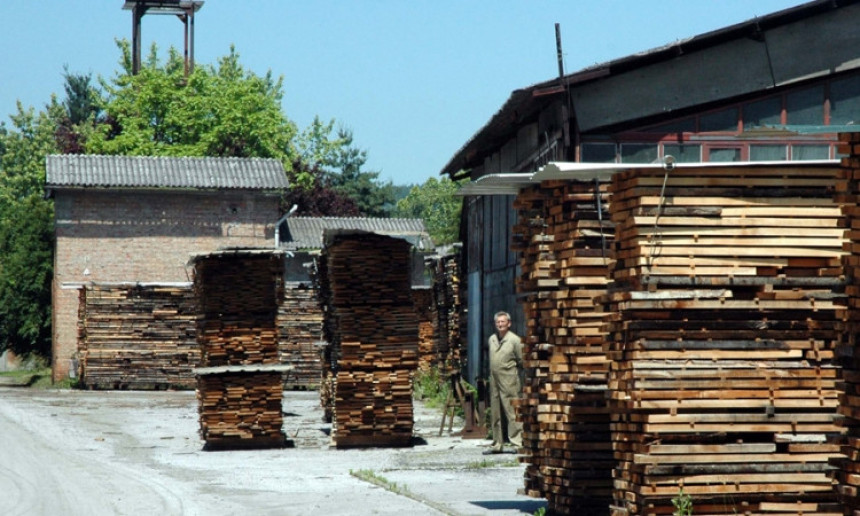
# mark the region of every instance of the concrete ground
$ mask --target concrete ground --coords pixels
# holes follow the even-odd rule
[[[531,515],[546,502],[516,494],[523,485],[523,468],[512,454],[482,456],[490,442],[483,439],[463,439],[446,431],[438,437],[441,414],[416,402],[415,447],[336,450],[330,446],[330,425],[323,422],[318,393],[310,391],[284,393],[285,431],[295,447],[271,450],[205,451],[198,433],[197,403],[194,392],[162,392],[42,390],[0,386],[0,514],[29,516],[54,515],[288,515],[326,514],[341,515]]]

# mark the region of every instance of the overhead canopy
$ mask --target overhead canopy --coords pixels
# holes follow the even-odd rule
[[[759,167],[781,167],[785,168],[819,166],[840,166],[840,160],[811,160],[807,161],[766,161],[744,162],[706,162],[684,163],[663,162],[653,163],[593,163],[571,162],[552,162],[540,168],[536,173],[515,173],[489,174],[465,185],[456,193],[460,196],[503,195],[516,195],[524,188],[548,180],[587,181],[609,182],[615,173],[633,170],[654,169],[664,169],[668,171],[680,169]]]
[[[455,194],[461,196],[484,195],[517,195],[521,189],[534,183],[532,179],[533,173],[503,173],[501,174],[491,174],[483,176],[476,180],[466,184]]]

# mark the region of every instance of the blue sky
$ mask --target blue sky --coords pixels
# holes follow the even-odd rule
[[[514,90],[556,77],[555,23],[560,23],[565,67],[567,73],[805,3],[799,0],[400,0],[207,0],[196,16],[195,58],[198,63],[213,64],[234,45],[244,66],[261,76],[269,71],[284,78],[284,112],[302,129],[317,115],[326,120],[333,119],[353,131],[355,144],[368,152],[367,170],[381,171],[380,178],[399,184],[421,183],[437,175],[456,151],[488,121]],[[119,38],[131,39],[131,12],[122,9],[123,0],[1,0],[0,7],[0,120],[8,123],[17,101],[40,110],[54,92],[62,98],[64,65],[72,72],[111,77],[117,69],[120,55],[114,41]],[[182,50],[182,24],[175,17],[148,15],[142,21],[144,56],[153,42],[165,51],[170,45]]]

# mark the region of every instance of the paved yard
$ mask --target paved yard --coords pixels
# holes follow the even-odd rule
[[[306,515],[310,514],[379,515],[530,515],[546,502],[516,494],[523,484],[523,468],[512,454],[483,456],[489,441],[437,435],[440,415],[416,404],[416,447],[396,449],[331,449],[328,424],[323,422],[317,392],[287,392],[284,404],[285,430],[296,447],[275,450],[205,451],[198,435],[197,403],[194,392],[48,391],[0,386],[0,514],[30,516],[65,514],[74,515]],[[370,472],[398,493],[352,476],[350,472]]]

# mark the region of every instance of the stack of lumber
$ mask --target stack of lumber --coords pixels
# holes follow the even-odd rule
[[[209,450],[245,448],[258,448],[281,447],[285,445],[285,437],[283,432],[282,403],[283,393],[281,372],[231,372],[224,368],[224,372],[215,374],[203,374],[198,376],[198,393],[201,433]]]
[[[201,306],[202,318],[199,330],[199,337],[204,344],[202,350],[202,363],[204,367],[227,365],[250,365],[279,363],[277,316],[279,300],[283,295],[283,259],[280,254],[269,252],[231,251],[197,257],[195,263],[195,289]]]
[[[290,365],[294,368],[284,376],[284,387],[290,389],[305,389],[319,387],[321,380],[322,366],[321,359],[323,315],[316,289],[303,284],[288,284],[278,308],[278,324],[279,351],[281,363]]]
[[[845,457],[833,459],[830,463],[835,467],[834,476],[838,483],[837,490],[839,499],[847,514],[857,514],[860,510],[860,343],[857,338],[860,333],[860,133],[845,133],[840,135],[840,152],[847,156],[842,160],[844,181],[840,183],[836,197],[847,220],[846,241],[846,254],[843,258],[843,266],[847,281],[842,340],[837,350],[837,359],[842,368],[842,381],[840,386],[839,405],[840,423],[845,432],[838,442]]]
[[[430,371],[434,367],[439,365],[437,324],[438,320],[434,299],[434,290],[427,288],[412,288],[413,301],[418,319],[419,360],[418,369],[424,372]]]
[[[844,284],[840,266],[845,221],[833,196],[839,173],[838,167],[796,164],[773,166],[696,167],[665,170],[650,168],[620,173],[613,177],[611,215],[616,224],[614,286],[605,299],[611,305],[609,351],[613,364],[609,380],[613,405],[613,446],[617,461],[612,514],[671,514],[673,500],[681,491],[692,498],[696,514],[840,514],[828,462],[840,452],[829,440],[838,435],[835,348],[839,338],[838,307],[834,300],[843,296]]]
[[[607,185],[584,181],[547,181],[520,192],[515,202],[520,217],[513,248],[520,253],[522,273],[518,281],[518,292],[523,296],[528,331],[524,338],[525,385],[522,399],[517,406],[524,428],[525,494],[547,498],[549,510],[555,514],[588,514],[605,513],[611,501],[613,460],[610,435],[610,412],[606,398],[609,362],[606,356],[602,306],[595,303],[594,297],[605,294],[612,262],[609,258],[613,229],[609,220]]]
[[[336,447],[371,446],[403,446],[411,444],[413,427],[412,376],[418,364],[418,319],[412,301],[410,273],[410,245],[404,240],[368,233],[350,233],[327,236],[327,246],[324,251],[324,298],[329,304],[326,311],[327,327],[331,348],[328,353],[334,382],[332,415],[333,419],[332,439]]]
[[[83,287],[80,292],[78,346],[80,361],[80,377],[83,386],[96,389],[147,389],[192,388],[194,384],[193,369],[200,364],[200,352],[196,337],[197,307],[191,286],[124,284],[96,284]]]
[[[466,319],[463,315],[464,308],[461,302],[461,296],[459,276],[459,254],[442,256],[435,261],[433,287],[435,305],[437,336],[437,364],[440,370],[446,373],[460,370],[461,364],[462,336],[465,332],[465,323]]]
[[[198,336],[201,348],[202,368],[197,370],[197,394],[199,405],[200,433],[208,449],[280,447],[287,443],[282,428],[282,401],[283,381],[278,349],[277,313],[283,286],[283,255],[272,251],[232,250],[197,256],[192,261],[195,267],[195,289],[202,311],[202,321]]]

